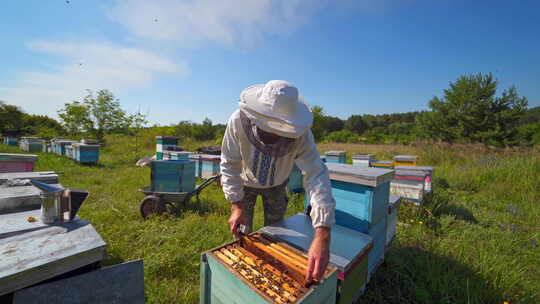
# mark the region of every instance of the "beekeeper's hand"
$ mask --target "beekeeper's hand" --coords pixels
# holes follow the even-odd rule
[[[142,167],[147,165],[151,163],[151,161],[155,159],[155,156],[150,157],[144,158],[141,159],[136,162],[136,166],[138,166]]]
[[[236,239],[238,239],[242,236],[238,230],[239,225],[246,225],[246,219],[245,212],[242,206],[242,202],[240,201],[231,204],[231,215],[228,221],[231,233],[235,236]]]
[[[311,244],[308,254],[308,270],[306,276],[306,281],[310,283],[313,279],[319,281],[322,279],[329,262],[330,231],[330,228],[326,227],[317,227],[315,231],[315,236]]]

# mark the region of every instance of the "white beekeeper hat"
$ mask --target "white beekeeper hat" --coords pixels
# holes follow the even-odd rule
[[[313,116],[308,106],[299,96],[298,89],[290,83],[282,80],[272,80],[264,84],[260,84],[251,86],[243,90],[240,96],[240,108],[246,112],[257,126],[264,131],[291,138],[298,138],[304,134],[311,126],[313,122]]]

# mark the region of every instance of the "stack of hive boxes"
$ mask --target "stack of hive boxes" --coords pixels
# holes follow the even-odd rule
[[[12,137],[6,136],[8,137],[4,137],[4,141],[3,142],[5,145],[16,146],[18,145],[18,139],[16,137]]]
[[[396,155],[394,158],[394,165],[397,166],[416,166],[417,156],[409,155]]]
[[[395,169],[395,178],[391,184],[391,193],[400,196],[405,200],[417,203],[421,203],[425,193],[431,191],[431,176],[433,171],[432,167],[416,167],[417,156],[399,155],[394,158],[396,166]]]
[[[219,175],[220,169],[220,161],[221,157],[217,155],[202,154],[201,157],[201,177],[206,179],[214,176]]]
[[[346,152],[344,151],[328,151],[326,152],[325,153],[325,159],[327,163],[346,163]]]
[[[389,169],[393,169],[394,165],[394,162],[392,161],[378,160],[374,160],[370,162],[371,166],[372,167],[376,168]]]
[[[66,154],[66,146],[68,146],[76,142],[77,141],[66,139],[54,139],[50,142],[52,142],[52,152],[56,154],[61,156],[65,156]]]
[[[177,161],[155,160],[151,164],[151,187],[152,191],[161,192],[192,192],[195,188],[195,163],[191,161]]]
[[[374,155],[372,154],[354,154],[352,155],[352,159],[353,165],[355,165],[365,167],[370,167],[371,162],[375,160]]]
[[[20,149],[26,152],[41,152],[42,148],[43,140],[39,138],[35,137],[22,137],[19,146],[20,144]]]
[[[432,188],[432,179],[434,168],[430,166],[398,166],[394,169],[396,169],[396,179],[407,180],[412,180],[420,182],[423,182],[424,186],[423,186],[425,194],[431,192]]]
[[[336,224],[368,235],[373,238],[373,248],[370,252],[368,258],[368,279],[375,271],[377,267],[383,261],[385,252],[388,208],[390,189],[390,182],[395,174],[392,170],[363,167],[341,164],[327,163],[332,187],[332,192],[336,201]],[[306,195],[306,204],[309,204],[309,195]]]
[[[71,146],[72,148],[73,159],[80,163],[94,164],[98,163],[99,159],[99,151],[100,145],[96,144],[73,143]]]
[[[297,166],[296,164],[295,164],[290,174],[288,182],[287,187],[290,192],[297,193],[301,193],[303,190],[303,176],[301,171]]]
[[[179,139],[178,137],[168,136],[156,136],[156,160],[163,160],[164,158],[164,152],[171,151],[177,151],[178,149],[178,143]]]
[[[33,171],[34,167],[34,163],[38,160],[36,155],[24,154],[14,154],[0,153],[0,173],[21,172],[29,172]]]

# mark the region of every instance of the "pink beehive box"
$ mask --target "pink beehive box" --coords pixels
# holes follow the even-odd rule
[[[0,173],[21,172],[30,172],[34,170],[34,164],[37,159],[37,155],[25,154],[16,154],[0,153]]]

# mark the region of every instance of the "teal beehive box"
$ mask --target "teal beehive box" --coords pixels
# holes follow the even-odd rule
[[[75,143],[71,145],[73,149],[73,157],[77,162],[87,164],[94,164],[98,163],[99,159],[99,151],[100,145],[92,144]]]
[[[346,152],[344,151],[329,151],[325,152],[325,158],[326,162],[331,163],[346,163]]]
[[[335,304],[337,293],[337,268],[330,265],[326,270],[321,281],[316,284],[307,285],[302,281],[305,277],[301,264],[305,269],[307,262],[307,255],[297,249],[255,232],[244,238],[252,241],[234,241],[205,252],[201,255],[200,270],[200,303],[247,303],[251,304],[274,303]],[[255,242],[258,246],[252,246]]]
[[[394,175],[394,170],[355,166],[347,164],[328,163],[327,161],[326,165],[328,169],[332,188],[332,193],[336,201],[336,209],[335,216],[336,224],[364,233],[368,233],[370,228],[386,217],[388,206],[388,202],[390,191],[390,182]],[[305,199],[306,209],[309,204],[309,195],[305,195]]]
[[[179,139],[178,137],[170,136],[157,136],[155,137],[156,141],[156,159],[159,160],[163,160],[164,158],[163,152],[170,151],[176,151],[178,148],[178,143]]]
[[[195,163],[190,161],[176,161],[156,160],[151,162],[151,187],[152,191],[161,192],[192,192],[195,188]]]

